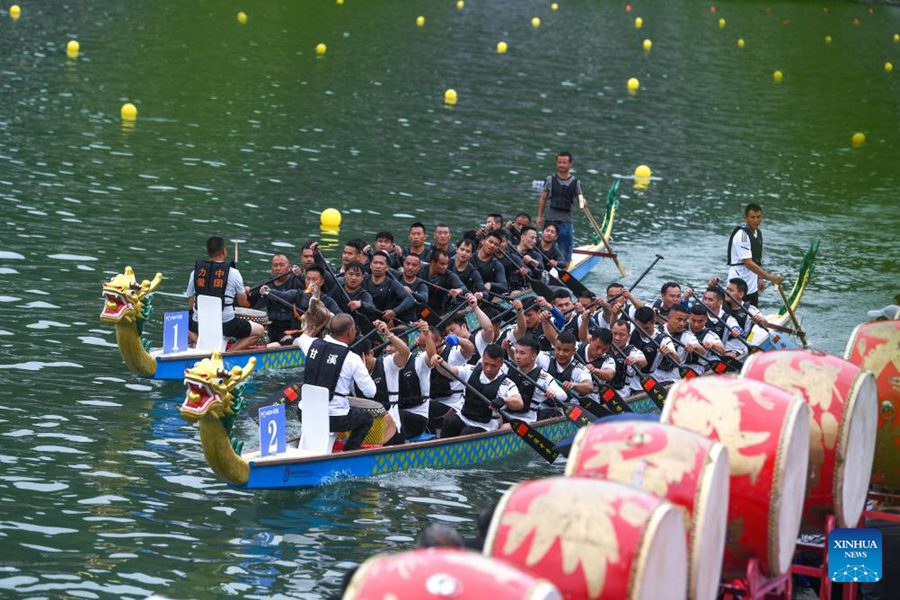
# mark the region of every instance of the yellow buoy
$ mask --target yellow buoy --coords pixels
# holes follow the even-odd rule
[[[444,100],[445,104],[450,105],[455,105],[457,102],[457,92],[452,88],[446,90],[444,94]]]
[[[334,208],[327,208],[321,212],[320,219],[320,224],[322,228],[329,229],[336,229],[340,227],[342,219],[342,216],[340,211]]]
[[[651,177],[652,173],[651,169],[646,165],[641,164],[637,167],[634,172],[634,177],[637,179],[648,179]]]
[[[558,3],[554,3],[556,2],[553,3],[552,2],[550,7],[552,11],[557,11],[559,7]]]
[[[316,54],[320,56],[325,55],[327,51],[327,47],[325,43],[320,43],[316,45],[315,50]]]
[[[647,39],[643,40],[642,46],[645,52],[650,52],[652,48],[653,43],[650,39]]]
[[[416,19],[416,25],[422,28],[425,24],[425,17],[423,16],[418,16]]]
[[[532,27],[536,28],[540,27],[541,23],[541,19],[538,17],[533,17],[531,21],[531,23]]]
[[[243,25],[247,23],[248,19],[248,17],[246,13],[242,11],[241,11],[237,13],[236,18],[238,23]]]
[[[496,49],[498,54],[503,54],[507,53],[508,48],[508,44],[504,41],[501,41],[497,43]]]
[[[779,70],[775,70],[773,74],[773,81],[776,83],[781,83],[783,79],[783,72]]]
[[[342,5],[344,4],[344,0],[336,0],[336,4],[338,5]]]
[[[853,147],[858,147],[862,146],[865,142],[866,138],[865,134],[861,132],[857,132],[852,135],[851,139],[851,143]]]
[[[120,110],[121,119],[125,121],[135,121],[137,117],[138,111],[136,107],[133,103],[128,102],[128,103],[123,104]]]
[[[636,17],[634,20],[634,26],[639,29],[643,27],[643,19],[640,17]]]
[[[720,18],[718,21],[718,24],[719,28],[725,28],[726,24],[726,20],[724,18]]]
[[[900,43],[900,33],[895,33],[893,36],[893,41],[896,43]]]
[[[737,46],[742,49],[745,47],[745,41],[743,38],[739,38],[737,41]]]
[[[21,9],[19,5],[10,5],[9,11],[9,15],[12,20],[16,21],[20,18],[21,14]]]
[[[460,10],[464,9],[465,5],[465,4],[464,0],[458,0],[456,4],[457,9]]]
[[[640,81],[636,78],[633,77],[627,80],[627,88],[630,93],[634,94],[638,90],[640,86]]]
[[[891,62],[886,62],[884,65],[884,69],[887,73],[891,73],[893,70],[893,66]]]
[[[70,40],[67,44],[66,49],[67,56],[72,59],[74,59],[78,57],[80,50],[80,45],[78,41],[74,40]]]
[[[832,38],[830,35],[826,35],[824,39],[824,43],[829,46],[832,42]]]

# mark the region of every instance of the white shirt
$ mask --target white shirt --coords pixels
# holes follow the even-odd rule
[[[702,340],[699,340],[693,332],[691,332],[701,345],[708,342],[715,344],[722,343],[720,337],[715,332],[709,331],[704,336]],[[702,374],[708,370],[708,365],[709,364],[700,359],[699,364],[694,363],[686,365],[699,374]],[[720,358],[708,351],[694,354],[699,354],[702,358],[711,361]]]
[[[729,266],[728,278],[729,280],[736,277],[742,278],[747,284],[748,289],[746,293],[751,294],[758,291],[758,276],[741,262],[745,259],[752,259],[750,237],[743,228],[733,236],[730,252],[731,261],[736,263],[740,262],[742,264]]]
[[[433,399],[439,401],[458,412],[461,410],[464,400],[463,395],[464,385],[451,377],[450,382],[451,395],[446,397],[437,397]],[[447,364],[454,367],[460,367],[468,363],[460,351],[458,345],[451,349],[447,360]],[[439,376],[443,376],[439,371]]]
[[[520,395],[518,388],[506,375],[508,370],[505,364],[501,366],[496,378],[492,379],[488,379],[482,370],[479,380],[482,384],[488,384],[494,381],[498,378],[504,378],[498,390],[497,397],[505,401],[510,397]],[[499,428],[500,420],[498,416],[494,416],[488,423],[479,422],[468,419],[459,411],[458,416],[466,425],[482,428],[489,432]],[[467,364],[460,367],[457,375],[466,382],[472,374],[476,366]],[[484,402],[480,398],[475,402]]]
[[[580,383],[591,380],[590,373],[585,369],[576,363],[573,369],[570,381],[574,383]],[[535,363],[543,369],[549,372],[551,357],[548,352],[541,351],[537,357]],[[604,362],[604,368],[607,368],[607,362],[614,371],[615,367],[614,362],[608,357]],[[564,367],[558,362],[556,362],[556,369],[558,373],[562,371],[569,366]]]
[[[551,403],[548,399],[563,401],[567,398],[567,394],[549,373],[542,369],[539,374],[530,405],[529,410],[524,413],[517,413],[516,416],[526,422],[531,423],[537,420],[537,412],[541,409],[550,407]],[[522,371],[527,373],[524,368]]]
[[[241,274],[236,268],[230,268],[228,276],[228,280],[226,284],[225,297],[223,300],[222,315],[222,322],[226,323],[230,321],[235,317],[234,308],[234,297],[240,294],[244,293],[244,283]],[[189,298],[194,298],[195,294],[194,279],[194,271],[192,270],[190,274],[187,288],[184,295]],[[195,305],[192,311],[192,320],[197,322],[197,307]]]
[[[418,352],[415,356],[415,368],[420,384],[420,392],[425,401],[421,404],[408,409],[402,409],[413,414],[423,416],[427,418],[429,416],[430,398],[430,387],[431,367],[428,363],[426,352]]]
[[[653,373],[654,378],[659,382],[663,382],[676,381],[682,379],[677,365],[670,370],[666,370],[660,369],[658,365]],[[677,362],[683,364],[687,354],[686,350],[681,346],[676,346],[669,337],[664,337],[659,346],[675,349],[677,354]],[[697,344],[697,340],[693,333],[688,329],[686,329],[678,338],[682,345]],[[667,357],[658,352],[659,363],[661,363]],[[667,336],[672,336],[665,327],[663,330]]]
[[[366,397],[373,398],[376,392],[376,386],[360,356],[351,351],[347,355],[343,363],[335,389],[335,392],[329,403],[329,416],[343,416],[348,414],[350,405],[347,396],[351,394],[354,382]],[[308,356],[311,345],[317,339],[304,333],[294,343]],[[328,335],[323,340],[346,348],[346,344]],[[387,363],[385,369],[387,377]]]
[[[637,367],[633,365],[626,365],[626,374],[625,385],[621,391],[625,395],[630,395],[643,390],[642,385],[636,371]],[[641,359],[646,359],[645,355],[641,350],[634,346],[628,354],[628,358]]]

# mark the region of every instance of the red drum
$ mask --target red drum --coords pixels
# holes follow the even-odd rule
[[[429,599],[480,600],[484,598],[508,598],[514,600],[561,600],[562,596],[554,585],[507,563],[465,550],[441,548],[428,548],[392,555],[381,554],[369,559],[354,573],[342,600],[424,600]]]
[[[897,411],[900,406],[900,320],[865,323],[856,327],[850,337],[845,353],[845,358],[872,373],[876,381],[879,403],[879,411],[874,461],[871,479],[871,484],[881,486],[891,493],[900,494],[900,422],[897,417]]]
[[[823,532],[827,515],[834,514],[838,528],[856,527],[865,504],[874,453],[877,412],[877,392],[874,379],[870,373],[843,359],[820,352],[804,350],[782,350],[755,354],[748,359],[742,370],[743,376],[774,385],[801,395],[810,409],[810,457],[802,526],[807,532]]]
[[[567,599],[652,600],[683,599],[687,588],[687,563],[684,521],[678,509],[670,503],[638,489],[618,483],[585,478],[555,477],[517,484],[504,494],[494,514],[484,547],[484,553],[520,566],[553,582]]]
[[[723,375],[680,381],[671,388],[661,415],[661,422],[681,426],[723,443],[728,451],[730,470],[727,540],[724,554],[723,573],[728,577],[741,577],[746,573],[747,561],[756,556],[767,576],[776,577],[788,572],[799,532],[809,455],[809,407],[796,395],[765,383]]]
[[[701,600],[715,599],[718,593],[727,522],[727,505],[729,477],[729,466],[727,452],[722,444],[682,428],[650,422],[631,421],[600,424],[580,429],[571,448],[566,469],[566,475],[601,478],[631,485],[672,502],[683,511],[688,538],[689,571],[688,576],[688,598]]]

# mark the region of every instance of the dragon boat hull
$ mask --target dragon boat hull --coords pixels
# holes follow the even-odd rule
[[[413,469],[463,467],[500,459],[530,450],[522,439],[510,430],[506,429],[472,435],[392,446],[315,456],[293,456],[289,453],[263,458],[244,456],[249,465],[249,478],[246,484],[237,487],[248,489],[279,488],[302,488],[318,486],[343,479],[361,478]],[[576,433],[576,426],[566,418],[559,417],[536,423],[534,427],[554,444]]]
[[[305,355],[297,346],[287,346],[278,348],[259,348],[240,351],[222,353],[225,368],[230,370],[233,366],[246,367],[251,358],[256,358],[257,369],[262,370],[287,369],[301,367],[305,362]],[[156,372],[148,378],[162,380],[183,380],[185,370],[191,367],[198,361],[211,355],[207,352],[187,352],[165,355],[155,351],[150,354],[156,358]]]

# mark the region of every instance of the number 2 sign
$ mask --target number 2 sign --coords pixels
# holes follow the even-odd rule
[[[263,457],[283,453],[286,448],[286,435],[285,430],[286,426],[285,409],[284,403],[271,406],[263,407],[259,409],[259,425],[260,455]]]

